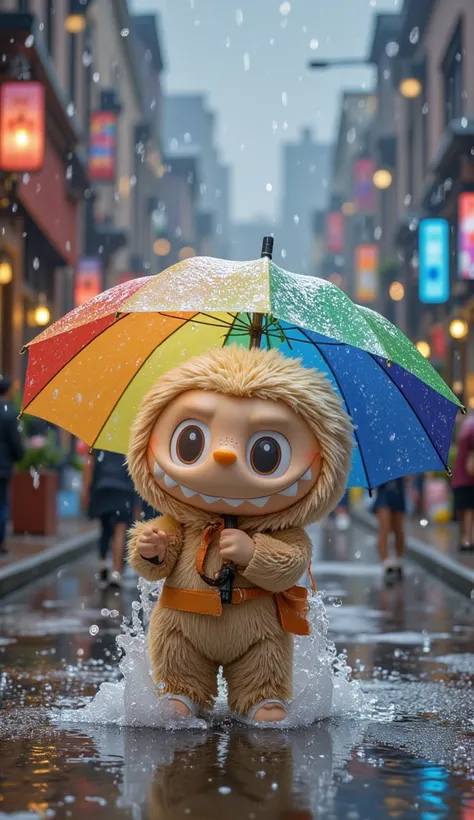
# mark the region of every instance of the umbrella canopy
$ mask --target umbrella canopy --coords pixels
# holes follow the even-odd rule
[[[30,344],[23,411],[63,427],[95,448],[126,453],[130,428],[143,396],[163,373],[184,360],[210,348],[233,344],[253,344],[257,333],[261,345],[301,359],[303,364],[327,373],[354,423],[355,450],[349,486],[373,487],[402,475],[446,468],[449,448],[459,401],[426,359],[399,330],[374,311],[356,305],[339,289],[328,281],[286,272],[266,258],[244,263],[198,257],[181,262],[156,276],[136,279],[106,291],[51,325]]]

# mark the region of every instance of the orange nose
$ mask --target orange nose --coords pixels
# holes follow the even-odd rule
[[[213,456],[216,462],[223,466],[229,466],[233,464],[237,459],[237,455],[234,450],[224,449],[218,449],[213,452]]]

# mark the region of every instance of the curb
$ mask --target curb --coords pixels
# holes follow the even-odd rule
[[[98,531],[94,529],[69,538],[57,545],[29,558],[25,558],[14,565],[0,569],[0,599],[52,571],[57,567],[74,560],[90,550],[97,544]]]
[[[438,552],[427,544],[412,536],[408,536],[406,540],[406,553],[413,560],[446,583],[470,598],[474,588],[474,571],[457,563],[452,559]],[[377,525],[372,514],[359,510],[355,510],[350,513],[356,522],[371,530],[377,530]]]

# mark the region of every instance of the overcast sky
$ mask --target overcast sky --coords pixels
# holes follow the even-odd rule
[[[257,216],[273,216],[278,212],[280,195],[281,144],[298,137],[301,128],[309,124],[321,141],[333,141],[336,131],[341,89],[370,88],[372,80],[371,70],[363,68],[310,71],[306,63],[312,58],[364,56],[367,52],[375,11],[397,11],[402,5],[401,0],[131,0],[135,10],[160,12],[163,43],[167,66],[165,89],[170,92],[206,91],[210,108],[217,113],[217,145],[224,160],[232,165],[232,216],[239,220],[250,220]]]

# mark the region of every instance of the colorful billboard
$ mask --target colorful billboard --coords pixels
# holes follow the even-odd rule
[[[331,254],[339,254],[343,252],[344,248],[344,222],[342,213],[339,211],[334,211],[326,214],[325,217],[325,239],[327,252]]]
[[[114,182],[116,174],[117,132],[117,113],[107,111],[100,111],[92,114],[90,126],[90,141],[89,174],[90,180],[98,182]]]
[[[79,307],[102,292],[102,272],[99,260],[92,258],[81,258],[79,262],[76,270],[74,288],[74,301],[75,307]]]
[[[355,250],[355,270],[356,280],[355,296],[356,302],[363,304],[371,303],[377,300],[378,292],[378,249],[377,245],[358,245]]]
[[[422,219],[419,224],[419,300],[425,304],[441,304],[447,302],[449,298],[449,226],[447,221],[443,219]]]
[[[361,158],[354,161],[354,201],[357,212],[364,214],[370,214],[374,213],[376,204],[376,191],[373,182],[373,177],[375,170],[375,164],[373,160],[366,158]]]
[[[465,192],[460,195],[458,201],[458,272],[459,278],[467,280],[474,280],[474,192]]]

